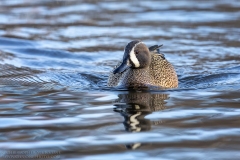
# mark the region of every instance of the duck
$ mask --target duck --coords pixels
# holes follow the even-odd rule
[[[108,78],[107,87],[115,87],[134,88],[154,86],[162,88],[178,88],[178,79],[177,74],[172,64],[165,58],[164,54],[160,53],[160,49],[159,48],[163,45],[155,45],[148,48],[142,41],[138,40],[133,40],[127,44],[124,50],[123,58],[113,69],[110,73]]]

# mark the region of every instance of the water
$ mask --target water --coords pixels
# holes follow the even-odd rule
[[[69,1],[27,0],[1,0],[0,5],[0,140],[0,159],[34,158],[51,159],[112,159],[116,157],[120,159],[160,159],[164,160],[173,159],[179,160],[192,159],[240,159],[239,122],[240,118],[240,66],[239,49],[240,21],[240,3],[236,0],[202,1],[198,0],[190,1],[123,1],[119,2],[111,1],[97,1],[73,0]],[[154,90],[138,92],[123,90],[110,89],[106,85],[109,72],[122,56],[125,45],[130,41],[136,39],[140,39],[148,45],[163,44],[161,50],[169,61],[175,66],[180,82],[179,88],[167,90]]]

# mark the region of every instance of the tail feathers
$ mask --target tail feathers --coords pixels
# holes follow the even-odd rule
[[[165,55],[162,53],[160,53],[160,47],[164,46],[163,45],[163,44],[159,45],[156,45],[149,47],[149,51],[152,52],[157,53],[164,59],[165,59]]]
[[[162,45],[164,44],[160,45],[156,45],[149,47],[149,51],[153,52],[160,53],[160,47],[164,46]]]

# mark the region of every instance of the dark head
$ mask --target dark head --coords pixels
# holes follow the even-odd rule
[[[149,66],[151,62],[151,57],[150,52],[148,48],[143,42],[137,40],[129,42],[125,48],[123,58],[122,64],[117,68],[113,71],[114,74],[123,72],[128,69],[131,68],[135,69],[144,68]]]

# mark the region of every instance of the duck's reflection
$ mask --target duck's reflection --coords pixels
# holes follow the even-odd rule
[[[128,92],[130,93],[122,94],[118,94],[119,98],[117,101],[114,105],[116,106],[114,109],[115,112],[119,112],[124,118],[124,122],[123,123],[125,127],[125,130],[129,132],[138,132],[147,131],[151,129],[151,121],[147,119],[143,118],[147,115],[155,111],[163,110],[165,108],[164,105],[166,103],[164,100],[168,99],[168,94],[159,94],[147,92]],[[130,149],[135,149],[141,146],[141,143],[135,143],[133,144],[129,144],[125,146]]]

